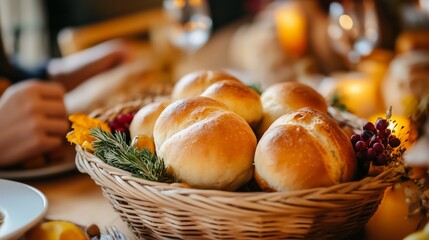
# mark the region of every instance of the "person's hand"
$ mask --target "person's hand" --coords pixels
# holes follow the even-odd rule
[[[62,144],[66,134],[69,129],[69,124],[66,115],[66,111],[63,98],[65,93],[64,87],[56,83],[41,82],[30,80],[14,85],[8,88],[0,98],[0,166],[4,166],[14,164],[24,159],[44,153],[56,148]]]

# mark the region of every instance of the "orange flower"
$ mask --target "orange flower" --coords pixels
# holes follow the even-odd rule
[[[108,124],[98,119],[90,117],[84,114],[73,114],[68,118],[72,122],[72,126],[71,126],[73,130],[68,133],[66,137],[69,142],[79,145],[86,150],[93,151],[92,143],[95,139],[90,135],[91,128],[101,127],[102,130],[109,132],[111,132]]]

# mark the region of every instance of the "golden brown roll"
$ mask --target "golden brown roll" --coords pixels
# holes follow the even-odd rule
[[[164,100],[166,101],[154,102],[150,103],[141,108],[135,115],[129,127],[131,139],[138,135],[143,135],[153,137],[153,131],[155,123],[157,119],[163,110],[170,104],[170,100]]]
[[[172,98],[176,100],[186,98],[199,96],[206,89],[212,84],[219,81],[225,80],[229,80],[241,82],[238,79],[227,73],[222,71],[195,71],[197,72],[192,72],[183,76],[176,84],[173,89],[172,94]]]
[[[263,115],[261,123],[258,130],[258,135],[260,138],[263,134],[274,121],[282,115],[304,107],[311,107],[327,114],[327,104],[324,98],[314,89],[304,84],[296,82],[285,82],[273,85],[268,88],[262,93],[261,98],[263,109]]]
[[[357,170],[356,162],[353,147],[349,139],[334,120],[327,115],[314,109],[308,108],[303,108],[282,116],[273,123],[260,140],[257,146],[255,154],[255,178],[259,186],[266,191],[288,191],[328,186],[344,182],[353,180]]]
[[[215,99],[223,103],[232,111],[245,119],[249,124],[253,128],[257,126],[262,117],[262,105],[259,94],[256,91],[240,82],[236,81],[225,80],[218,82],[214,83],[204,91],[201,95]]]
[[[256,138],[250,127],[244,119],[231,111],[219,101],[205,97],[197,97],[179,100],[168,106],[160,115],[155,125],[154,132],[154,137],[157,155],[163,159],[169,172],[173,174],[181,180],[195,188],[231,190],[235,190],[252,178],[253,172],[253,159],[256,146]]]

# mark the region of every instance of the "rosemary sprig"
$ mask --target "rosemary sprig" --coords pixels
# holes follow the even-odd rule
[[[134,176],[142,178],[147,180],[161,182],[175,182],[176,180],[174,177],[169,175],[166,170],[167,170],[163,160],[155,155],[147,149],[139,150],[132,146],[129,146],[126,142],[126,137],[124,133],[118,132],[114,134],[105,131],[98,127],[99,128],[91,128],[91,133],[89,134],[96,139],[92,143],[95,150],[93,154],[108,164],[115,167],[131,172]]]

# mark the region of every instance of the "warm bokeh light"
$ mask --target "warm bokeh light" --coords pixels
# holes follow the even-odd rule
[[[421,215],[416,215],[411,217],[407,217],[408,213],[408,206],[405,197],[405,188],[408,183],[404,183],[400,184],[397,184],[393,187],[386,190],[382,201],[373,217],[369,221],[365,229],[365,239],[370,239],[374,240],[379,239],[386,239],[395,240],[404,239],[404,237],[415,231],[419,223],[422,219]]]
[[[346,106],[347,110],[358,116],[362,118],[366,118],[383,110],[379,100],[381,97],[378,90],[377,85],[371,78],[364,74],[356,73],[346,73],[342,74],[336,74],[334,78],[336,82],[333,90],[338,96],[340,102]]]
[[[298,57],[302,55],[306,52],[306,47],[307,37],[306,30],[307,24],[304,13],[301,9],[296,6],[292,4],[284,4],[286,5],[277,8],[275,12],[275,16],[276,28],[278,36],[280,43],[284,50],[287,54],[291,54]]]
[[[353,28],[353,21],[351,17],[348,15],[344,14],[340,16],[339,19],[340,26],[346,30],[349,30]]]
[[[390,118],[390,123],[388,127],[388,128],[392,130],[392,134],[396,135],[400,140],[401,138],[401,143],[405,148],[409,149],[416,139],[416,131],[413,127],[409,118],[402,116],[393,114],[391,117]],[[378,113],[368,118],[369,121],[375,123],[376,121],[379,117],[383,118],[387,118],[385,113]],[[393,112],[394,114],[394,109],[393,108]]]
[[[193,6],[201,6],[202,4],[202,0],[190,0],[190,5]]]
[[[174,0],[173,3],[177,8],[183,8],[185,5],[185,1],[183,0]]]
[[[429,0],[419,0],[419,4],[418,2],[419,8],[423,11],[425,11],[429,13]]]
[[[361,94],[365,92],[366,88],[365,84],[363,84],[359,81],[350,81],[347,87],[346,91],[347,91],[351,94]]]
[[[395,115],[392,115],[390,118],[390,123],[388,127],[390,130],[395,131],[398,135],[398,133],[403,134],[409,131],[410,129],[410,121],[407,117]],[[380,113],[372,116],[368,119],[372,122],[375,123],[375,121],[379,118],[386,118],[386,114],[384,113]]]

